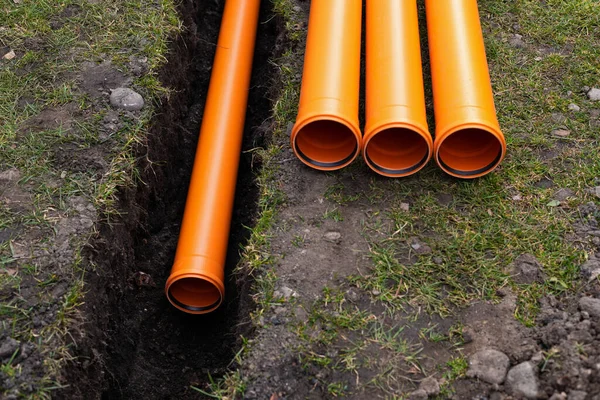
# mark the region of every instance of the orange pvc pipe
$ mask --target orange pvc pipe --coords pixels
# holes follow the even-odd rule
[[[425,0],[426,9],[436,125],[436,136],[434,144],[434,155],[439,166],[448,174],[461,178],[474,178],[482,176],[492,171],[500,164],[506,153],[506,142],[497,120],[485,51],[484,43],[476,0]]]
[[[245,118],[260,4],[260,0],[227,0],[224,11],[195,160],[174,265],[165,287],[167,298],[177,308],[190,314],[201,314],[213,311],[222,303],[224,295],[224,269],[241,147]]]
[[[312,0],[311,4],[299,108],[297,119],[291,134],[291,144],[295,153],[303,163],[320,170],[337,170],[351,163],[360,152],[361,134],[358,117],[360,72],[362,0]]]
[[[382,175],[390,177],[401,177],[410,175],[424,167],[431,158],[433,141],[427,126],[418,21],[418,13],[416,0],[367,0],[366,21],[366,123],[363,144],[363,157],[371,169]]]

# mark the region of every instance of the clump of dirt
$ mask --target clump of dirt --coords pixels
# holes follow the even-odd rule
[[[97,267],[86,283],[89,288],[84,306],[85,338],[75,342],[76,356],[64,379],[70,386],[61,393],[62,398],[180,398],[196,398],[198,394],[190,386],[203,386],[209,375],[214,377],[226,371],[238,347],[241,333],[247,336],[251,326],[247,321],[252,304],[248,291],[250,282],[243,276],[233,276],[231,272],[239,260],[238,248],[246,239],[256,211],[257,191],[252,172],[260,167],[249,153],[244,153],[240,163],[232,228],[226,265],[226,300],[219,310],[206,316],[191,316],[175,310],[166,300],[163,287],[172,266],[200,124],[210,76],[224,1],[188,1],[181,2],[180,9],[186,30],[173,46],[168,63],[161,75],[164,85],[175,90],[154,121],[146,147],[140,149],[140,167],[143,182],[136,190],[124,191],[120,196],[122,216],[118,221],[100,226],[100,234],[90,250],[90,255]],[[258,33],[243,146],[244,150],[262,146],[270,115],[273,67],[267,61],[281,50],[277,43],[280,20],[271,17],[270,2],[263,2]],[[85,87],[91,94],[121,83],[126,77],[114,74]],[[106,132],[114,131],[119,122],[114,115],[105,117]]]

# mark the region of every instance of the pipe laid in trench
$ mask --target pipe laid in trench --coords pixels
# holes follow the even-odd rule
[[[292,149],[300,160],[307,165],[316,169],[329,171],[343,168],[352,162],[360,152],[361,136],[358,117],[360,76],[361,30],[362,0],[312,0],[311,4],[299,108],[297,119],[291,134]]]
[[[201,314],[213,311],[222,303],[225,291],[224,282],[224,269],[245,118],[260,4],[260,0],[226,0],[200,134],[180,235],[173,267],[165,287],[167,298],[177,308],[190,314]]]
[[[411,175],[424,167],[431,158],[433,141],[427,125],[425,99],[422,73],[417,4],[415,0],[367,0],[366,19],[366,123],[363,144],[363,157],[368,166],[379,174],[390,177],[401,177]]]
[[[497,120],[484,44],[478,11],[477,0],[425,0],[436,126],[436,136],[434,144],[434,155],[438,164],[446,173],[459,178],[474,178],[482,176],[492,171],[500,164],[506,153],[506,143]]]

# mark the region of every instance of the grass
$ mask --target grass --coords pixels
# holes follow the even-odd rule
[[[56,248],[54,234],[59,228],[58,222],[74,215],[70,199],[80,197],[93,206],[97,213],[108,219],[117,212],[116,203],[120,189],[140,183],[136,169],[136,148],[144,143],[144,138],[155,108],[168,93],[157,80],[158,69],[166,60],[169,40],[181,29],[175,6],[171,0],[161,0],[152,3],[136,0],[112,0],[100,2],[69,0],[58,2],[31,0],[1,0],[0,48],[12,49],[17,54],[13,60],[0,60],[0,169],[18,171],[11,190],[12,196],[23,199],[20,207],[0,203],[0,229],[17,229],[10,239],[0,244],[0,292],[2,296],[2,330],[23,343],[36,343],[37,350],[42,356],[43,373],[38,377],[39,381],[19,382],[19,365],[3,365],[0,374],[14,377],[18,385],[9,391],[28,398],[51,398],[51,392],[61,386],[57,381],[62,366],[70,357],[65,338],[77,323],[77,310],[83,302],[85,270],[80,251],[94,232],[91,227],[69,243],[61,265],[47,261],[41,255]],[[122,126],[106,141],[101,132],[102,119],[110,108],[84,91],[80,74],[84,62],[110,62],[113,67],[127,73],[132,59],[146,59],[148,74],[133,80],[132,87],[144,96],[147,106],[139,115],[121,115]],[[101,175],[88,168],[72,169],[57,162],[57,150],[63,145],[73,152],[106,146],[107,167]],[[36,287],[37,306],[29,306],[22,289]],[[52,291],[60,281],[67,281],[69,286],[60,298],[53,298]],[[33,326],[31,319],[40,315],[47,321],[40,327]],[[39,310],[43,307],[54,310],[49,317]],[[9,394],[8,388],[1,388],[3,394]]]

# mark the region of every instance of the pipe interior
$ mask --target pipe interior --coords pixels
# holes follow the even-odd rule
[[[498,138],[492,133],[482,129],[471,128],[457,131],[449,135],[440,145],[437,156],[441,166],[449,172],[463,176],[475,176],[487,173],[496,167],[501,160],[502,156],[502,144]]]
[[[307,124],[298,131],[294,143],[298,154],[303,160],[312,165],[319,167],[334,167],[343,165],[353,159],[357,152],[359,147],[355,136],[352,130],[347,126],[337,121],[325,120],[319,120]]]
[[[374,135],[369,141],[366,146],[365,153],[367,160],[374,169],[388,174],[397,175],[403,175],[420,169],[428,160],[430,148],[426,140],[417,132],[410,129],[396,127],[383,130]]]
[[[191,311],[207,311],[212,309],[219,305],[221,300],[221,294],[218,288],[211,282],[201,278],[183,278],[172,283],[169,289],[169,298],[177,305]]]

